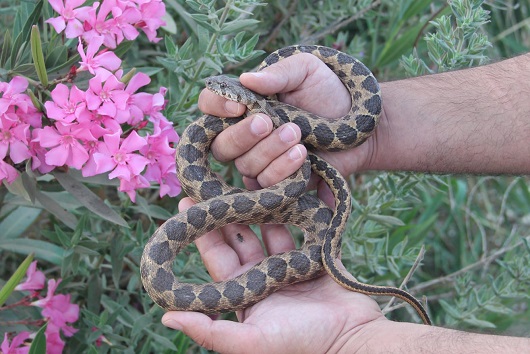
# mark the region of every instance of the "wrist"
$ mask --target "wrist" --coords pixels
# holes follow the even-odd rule
[[[360,327],[345,343],[337,353],[354,353],[359,354],[368,353],[372,354],[376,353],[405,352],[410,354],[430,352],[455,353],[475,353],[479,352],[490,353],[522,353],[530,347],[530,339],[524,338],[464,332],[446,328],[409,323],[403,323],[386,320],[381,320],[368,323]]]

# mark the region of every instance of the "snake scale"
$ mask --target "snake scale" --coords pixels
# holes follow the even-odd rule
[[[265,189],[249,191],[230,186],[216,176],[209,167],[209,145],[220,132],[244,118],[222,118],[206,115],[189,125],[183,133],[177,147],[178,176],[184,190],[197,204],[169,219],[157,229],[145,246],[141,261],[141,279],[149,295],[158,305],[167,310],[180,310],[197,311],[209,314],[235,311],[249,307],[284,286],[316,277],[325,271],[337,282],[347,289],[369,295],[395,296],[409,303],[418,313],[425,325],[431,323],[428,315],[419,301],[404,290],[392,287],[369,285],[354,280],[337,267],[337,260],[340,254],[341,239],[351,207],[351,195],[346,181],[336,169],[312,152],[308,152],[308,159],[298,171],[278,184]],[[287,57],[301,53],[311,53],[324,62],[340,79],[351,94],[352,106],[347,116],[334,120],[327,120],[271,98],[261,96],[243,87],[237,80],[222,75],[206,79],[206,87],[219,95],[247,105],[247,115],[261,112],[270,116],[276,128],[286,122],[292,121],[301,128],[302,140],[310,151],[316,149],[334,151],[361,145],[374,131],[382,109],[381,95],[379,85],[370,70],[359,61],[348,55],[327,46],[288,46],[269,55],[260,66],[259,70]],[[222,282],[202,284],[180,283],[173,272],[173,262],[180,250],[200,236],[230,223],[249,224],[277,223],[295,225],[304,230],[305,241],[300,249],[270,256],[236,278]],[[305,193],[311,171],[323,178],[334,193],[335,209],[331,209],[313,195]]]

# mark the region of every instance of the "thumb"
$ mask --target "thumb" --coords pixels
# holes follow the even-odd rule
[[[313,73],[319,65],[324,65],[320,60],[311,54],[301,53],[281,60],[269,66],[258,72],[243,73],[240,77],[240,82],[248,88],[263,95],[270,95],[292,91],[299,87],[309,75]]]
[[[213,320],[205,314],[194,312],[178,312],[168,312],[163,315],[161,322],[166,326],[183,332],[195,341],[199,345],[207,349],[222,353],[248,353],[249,347],[255,347],[258,342],[258,333],[252,325],[225,320]]]

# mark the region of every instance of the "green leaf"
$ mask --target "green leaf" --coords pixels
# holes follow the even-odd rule
[[[176,45],[170,36],[165,36],[164,39],[164,41],[167,53],[168,53],[168,56],[172,57],[176,55],[177,51]]]
[[[0,67],[7,69],[11,68],[10,67],[10,62],[8,66],[7,61],[9,57],[9,53],[11,53],[12,47],[12,38],[11,33],[10,31],[6,31],[3,40],[4,40],[1,53],[0,54]]]
[[[123,58],[124,54],[131,48],[134,42],[135,41],[124,41],[119,45],[118,45],[114,52],[118,57]]]
[[[26,229],[36,220],[42,211],[41,209],[21,206],[11,212],[0,224],[0,240],[5,239],[13,239],[18,237],[23,234]]]
[[[42,47],[42,45],[39,28],[35,24],[31,30],[31,36],[30,41],[32,57],[37,75],[41,83],[44,87],[48,87],[48,79]]]
[[[173,351],[176,351],[177,349],[174,343],[172,343],[169,339],[150,330],[146,330],[150,337],[152,338],[161,345],[166,348]]]
[[[444,311],[450,315],[452,317],[456,319],[461,319],[461,313],[454,307],[444,300],[439,299],[441,300],[439,302],[442,307],[443,307]]]
[[[47,195],[37,190],[35,196],[38,202],[48,211],[53,214],[67,226],[72,229],[75,229],[77,222],[77,218],[73,214],[69,212],[65,209],[58,203]]]
[[[221,35],[230,34],[231,34],[242,31],[243,30],[249,30],[249,28],[256,24],[260,22],[260,21],[253,19],[239,19],[224,24],[220,32]]]
[[[30,176],[27,172],[21,174],[21,178],[22,184],[26,191],[30,201],[34,204],[35,202],[35,195],[37,188],[37,182],[35,178]]]
[[[46,339],[45,332],[47,325],[47,323],[41,327],[33,340],[29,351],[28,354],[39,354],[46,353]]]
[[[491,322],[483,320],[480,320],[474,317],[470,317],[472,318],[468,318],[464,319],[464,322],[471,325],[481,328],[496,328],[496,325]]]
[[[49,68],[53,68],[67,61],[68,57],[68,49],[65,45],[61,45],[56,47],[55,47],[50,51],[46,57],[45,65]]]
[[[371,220],[390,226],[404,226],[405,224],[401,219],[388,215],[368,214],[367,219]]]
[[[162,28],[166,31],[172,34],[177,34],[177,25],[175,21],[171,15],[170,15],[167,11],[162,18],[162,20],[166,23]]]
[[[65,253],[64,249],[45,241],[30,239],[14,239],[12,240],[5,240],[0,243],[0,249],[15,253],[28,255],[34,253],[37,258],[47,261],[56,265],[60,265]]]
[[[135,337],[153,323],[153,319],[151,315],[151,314],[148,313],[143,315],[136,319],[131,331],[131,337]]]
[[[0,308],[4,304],[15,288],[20,282],[25,275],[30,265],[33,260],[34,255],[31,252],[26,258],[19,266],[15,272],[0,290]]]
[[[27,19],[22,29],[17,37],[16,37],[11,54],[11,65],[14,69],[17,65],[17,57],[20,49],[24,48],[24,43],[28,42],[30,37],[31,31],[32,26],[38,23],[42,9],[43,5],[43,1],[41,0],[35,6],[32,12]],[[18,33],[16,30],[14,33]]]
[[[81,182],[72,177],[68,173],[64,173],[55,171],[52,173],[67,192],[71,193],[78,201],[90,211],[106,220],[107,220],[121,226],[128,227],[127,222],[116,212],[109,206],[103,202],[100,198]]]

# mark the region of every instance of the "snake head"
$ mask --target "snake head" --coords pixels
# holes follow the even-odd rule
[[[225,75],[218,75],[209,77],[205,80],[206,88],[211,91],[229,100],[241,103],[245,105],[249,105],[263,98],[262,97],[242,85],[237,79],[229,77]]]

